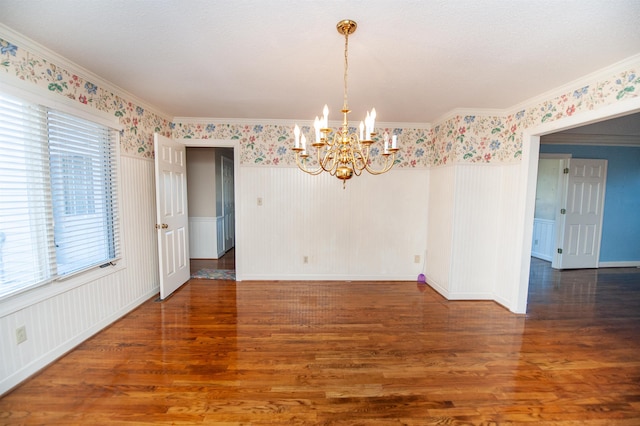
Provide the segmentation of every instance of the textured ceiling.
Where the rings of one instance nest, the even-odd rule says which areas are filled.
[[[336,22],[347,17],[358,22],[358,29],[349,40],[349,105],[353,111],[351,120],[360,120],[371,106],[376,107],[379,122],[431,123],[454,108],[508,108],[640,52],[640,0],[375,0],[321,1],[269,0],[0,0],[0,22],[120,87],[171,117],[189,117],[308,120],[319,114],[324,103],[329,104],[332,120],[338,120],[342,104],[344,39],[335,29]]]

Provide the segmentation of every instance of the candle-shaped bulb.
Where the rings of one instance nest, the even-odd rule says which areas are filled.
[[[306,138],[304,134],[301,137],[301,147],[303,151],[303,154],[307,153],[306,152]]]
[[[294,146],[295,148],[299,148],[300,146],[300,129],[298,125],[296,124],[294,128]]]
[[[319,118],[317,115],[314,121],[314,125],[316,140],[316,142],[320,142],[321,137],[320,134],[320,130],[322,126]]]
[[[370,137],[371,129],[371,119],[369,111],[367,111],[367,114],[365,118],[366,130],[366,136],[367,140],[371,140],[371,135]]]
[[[372,133],[374,132],[375,122],[376,117],[376,113],[375,108],[372,108],[371,113],[371,119]]]
[[[325,103],[325,105],[323,109],[323,122],[324,128],[328,128],[328,116],[329,110],[327,105]]]
[[[392,148],[395,149],[397,148],[397,135],[394,134],[392,137]]]

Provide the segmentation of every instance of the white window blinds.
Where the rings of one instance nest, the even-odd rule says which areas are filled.
[[[110,262],[119,255],[116,166],[116,131],[105,126],[0,94],[0,298],[34,286],[47,283],[58,277]]]
[[[66,114],[48,110],[48,126],[51,184],[51,191],[53,207],[57,268],[58,275],[63,275],[114,260],[118,251],[116,191],[115,171],[117,167],[116,162],[115,141],[111,140],[113,131],[101,125]]]

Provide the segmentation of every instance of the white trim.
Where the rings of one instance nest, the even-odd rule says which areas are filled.
[[[448,300],[450,299],[449,295],[449,291],[443,286],[438,283],[428,272],[423,273],[425,274],[425,280],[427,285],[428,285],[437,292],[443,297]]]
[[[634,97],[592,110],[583,111],[572,116],[548,122],[532,128],[526,129],[527,134],[539,136],[544,136],[556,132],[567,130],[602,121],[627,115],[640,111],[640,97]]]
[[[0,318],[11,314],[20,310],[36,304],[90,283],[127,268],[124,262],[119,261],[113,266],[102,268],[96,267],[66,280],[53,280],[46,284],[33,287],[27,290],[15,293],[2,298],[0,301]]]
[[[313,119],[303,119],[299,120],[291,119],[266,119],[222,118],[198,117],[174,117],[172,121],[175,123],[186,124],[209,124],[220,125],[224,124],[241,125],[278,125],[292,128],[296,125],[313,127]],[[375,126],[377,129],[384,128],[419,129],[429,130],[433,127],[428,123],[389,122],[377,122]],[[334,120],[329,121],[329,127],[334,128],[338,128],[342,126],[342,121]],[[358,128],[359,122],[350,123],[350,127]]]
[[[0,397],[4,394],[41,370],[57,359],[76,347],[81,343],[102,330],[128,313],[158,293],[157,288],[154,288],[143,295],[86,330],[48,352],[43,354],[39,357],[5,378],[0,383]]]
[[[120,131],[124,128],[115,115],[93,108],[68,98],[44,91],[37,86],[19,79],[8,79],[4,78],[4,74],[0,73],[0,91],[27,101],[64,112],[102,125]]]
[[[184,145],[188,147],[229,147],[234,148],[239,147],[239,140],[235,139],[193,139],[179,138],[173,140]],[[235,150],[234,155],[235,157]]]
[[[634,268],[632,267],[640,268],[640,261],[612,261],[610,262],[599,262],[598,264],[598,268],[618,268],[622,267],[627,268]]]
[[[541,228],[548,229],[554,231],[551,239],[547,243],[547,247],[540,247],[544,249],[541,251],[534,251],[532,247],[532,257],[536,257],[536,258],[551,262],[553,259],[553,249],[556,244],[556,230],[555,232],[556,220],[554,219],[550,219],[534,218],[534,235],[536,230]]]
[[[554,159],[561,160],[568,159],[572,158],[572,154],[558,153],[540,153],[539,155],[539,159]]]
[[[100,88],[107,90],[114,94],[120,95],[136,104],[170,122],[170,115],[159,111],[154,107],[143,101],[134,95],[117,86],[94,73],[58,54],[46,47],[23,35],[1,23],[0,24],[0,37],[15,44],[19,47],[39,56],[47,61],[63,68],[96,85]],[[13,80],[20,80],[14,77]]]
[[[470,292],[461,292],[459,293],[449,293],[449,300],[456,301],[462,301],[466,300],[471,301],[497,301],[496,295],[492,293],[478,292],[480,293]]]
[[[393,275],[389,276],[373,275],[343,275],[321,274],[261,274],[257,273],[253,274],[244,274],[243,280],[254,281],[344,281],[348,282],[353,281],[387,281],[416,282],[416,274],[406,275]],[[236,281],[240,281],[237,277],[237,269],[236,272]]]
[[[119,154],[121,158],[122,157],[144,161],[150,162],[154,162],[154,158],[141,157],[141,156],[134,154],[122,152],[120,149],[121,153]]]
[[[513,113],[553,99],[566,93],[588,85],[591,86],[593,83],[610,78],[613,74],[624,71],[640,64],[640,53],[638,53],[606,67],[576,79],[543,93],[523,101],[505,110],[507,113]]]
[[[595,134],[565,133],[556,133],[545,136],[542,141],[543,144],[581,145],[596,145],[619,146],[640,146],[640,135],[617,135]]]
[[[485,116],[494,117],[492,116],[502,117],[506,115],[506,109],[482,108],[455,108],[447,112],[439,117],[433,121],[432,127],[439,125],[457,116]]]
[[[476,109],[467,107],[463,108],[455,108],[442,115],[432,122],[431,126],[435,127],[456,116],[472,115],[475,116],[495,116],[504,117],[532,107],[539,104],[553,99],[566,93],[588,85],[590,86],[595,82],[609,78],[615,73],[624,71],[640,64],[640,53],[606,67],[554,88],[548,91],[503,109],[481,108]]]
[[[118,247],[119,251],[119,256],[115,258],[66,275],[57,275],[44,282],[32,285],[19,289],[0,298],[0,318],[17,311],[38,303],[122,270],[126,268],[125,244],[120,214],[116,218],[119,241]],[[73,115],[116,130],[114,145],[115,145],[115,156],[116,200],[116,204],[119,210],[122,205],[122,182],[120,152],[120,125],[115,126],[113,121],[105,120],[103,116],[81,111],[76,108],[63,105],[40,95],[24,91],[14,87],[6,86],[0,81],[0,91],[19,97],[24,100],[66,112]],[[110,262],[114,262],[109,266],[102,266]]]
[[[236,218],[241,209],[241,197],[238,197],[241,179],[240,167],[240,141],[228,139],[174,139],[175,142],[181,143],[188,147],[198,147],[229,148],[233,148],[234,158],[234,194],[236,194],[235,205]],[[237,227],[238,221],[235,219],[235,235],[236,277],[236,281],[241,281],[246,278],[243,275],[244,266],[242,263],[242,242],[238,247],[238,241],[245,241],[240,237],[243,231],[242,227]]]
[[[519,202],[520,206],[516,214],[523,219],[521,231],[515,237],[519,239],[518,244],[520,255],[520,274],[513,302],[508,308],[515,313],[526,313],[529,284],[529,279],[531,252],[531,244],[533,233],[533,225],[538,164],[540,148],[540,136],[546,134],[568,129],[640,111],[640,97],[632,98],[599,108],[547,123],[525,130],[522,137],[523,144],[520,189],[521,198]]]

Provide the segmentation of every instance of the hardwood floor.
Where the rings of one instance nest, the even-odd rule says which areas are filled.
[[[228,251],[222,256],[218,259],[190,259],[190,271],[192,275],[201,269],[216,269],[235,270],[235,249],[233,248]]]
[[[204,424],[227,425],[492,425],[501,424],[572,425],[640,425],[640,268],[627,268],[554,272],[548,263],[533,259],[528,314],[518,317],[493,302],[447,302],[429,287],[415,282],[240,282],[193,279],[165,302],[148,302],[80,346],[0,400],[0,424]]]

